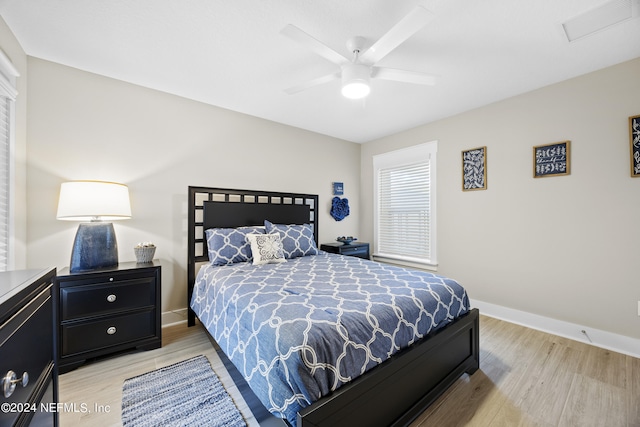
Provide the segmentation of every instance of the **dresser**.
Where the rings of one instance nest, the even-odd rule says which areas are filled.
[[[58,400],[57,383],[57,374],[54,363],[55,335],[52,294],[52,284],[56,274],[56,268],[41,270],[25,270],[0,272],[0,426],[58,426],[58,417],[56,404]]]
[[[338,242],[333,243],[329,243],[321,244],[320,249],[327,252],[351,256],[359,257],[365,259],[370,259],[369,243],[360,243],[354,242],[348,245]]]
[[[120,263],[117,267],[86,272],[71,273],[67,268],[60,271],[55,281],[54,295],[57,300],[57,321],[59,334],[58,355],[58,369],[61,374],[76,368],[91,359],[132,349],[147,350],[161,347],[161,267],[158,261],[147,263],[132,262]]]

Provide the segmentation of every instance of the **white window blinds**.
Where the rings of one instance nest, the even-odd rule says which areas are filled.
[[[384,258],[435,265],[435,165],[436,143],[433,142],[381,155],[374,157],[376,213],[376,230],[374,255]]]
[[[5,54],[0,49],[0,271],[5,271],[10,267],[12,236],[12,211],[13,163],[12,145],[15,119],[14,114],[14,102],[17,96],[15,81],[19,74]]]
[[[10,163],[11,158],[10,153],[10,107],[8,98],[0,95],[0,271],[6,271],[8,266],[9,224],[9,215]]]

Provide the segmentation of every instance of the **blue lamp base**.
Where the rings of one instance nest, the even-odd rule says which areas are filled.
[[[78,228],[75,238],[71,257],[70,270],[71,273],[114,267],[118,265],[118,258],[117,243],[114,228],[112,223],[104,222],[94,222],[90,223],[81,223]]]

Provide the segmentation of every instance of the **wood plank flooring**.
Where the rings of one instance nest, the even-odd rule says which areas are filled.
[[[480,370],[470,377],[465,375],[415,421],[414,426],[562,426],[627,427],[640,426],[640,359],[635,358],[491,318],[482,315],[480,341],[481,353]]]
[[[480,369],[474,375],[462,377],[413,423],[411,427],[444,426],[519,426],[640,427],[640,359],[620,354],[484,316],[480,317],[480,340],[481,354]],[[163,328],[163,348],[146,352],[136,352],[94,362],[60,376],[60,402],[67,404],[67,409],[60,412],[61,427],[85,426],[89,427],[120,426],[122,382],[126,379],[201,354],[206,355],[223,383],[235,401],[250,427],[259,426],[201,326],[187,328],[185,323]]]

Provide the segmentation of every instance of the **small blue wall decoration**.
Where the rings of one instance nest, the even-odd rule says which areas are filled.
[[[337,221],[341,221],[342,220],[349,215],[350,211],[347,197],[342,199],[338,197],[334,197],[332,200],[332,206],[330,211],[330,215]]]
[[[335,196],[339,196],[344,194],[344,184],[341,182],[334,182],[333,185],[333,195]]]

